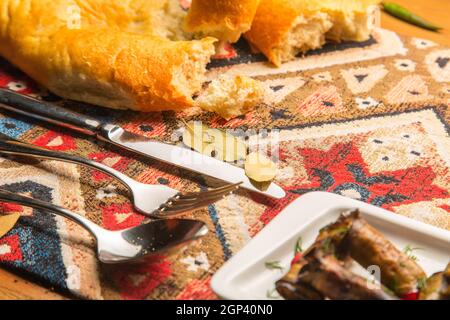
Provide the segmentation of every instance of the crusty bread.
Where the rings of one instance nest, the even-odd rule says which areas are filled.
[[[208,111],[214,112],[222,116],[223,118],[228,120],[247,113],[261,103],[262,103],[264,92],[262,84],[258,81],[245,76],[238,76],[234,77],[220,76],[220,77],[212,81],[208,86],[195,101],[196,106]]]
[[[140,0],[117,2],[102,0],[2,0],[0,7],[0,54],[23,70],[38,82],[63,97],[113,108],[127,108],[144,111],[150,111],[185,108],[193,105],[192,96],[202,88],[206,66],[214,52],[214,38],[191,41],[172,41],[151,34],[167,31],[153,27],[155,16],[148,13],[164,9],[167,1],[152,1]],[[80,14],[81,21],[74,15],[74,7]]]
[[[249,29],[245,37],[277,66],[293,58],[300,52],[320,47],[327,38],[335,41],[346,40],[363,40],[369,37],[370,30],[368,7],[378,0],[193,0],[192,7],[188,13],[181,9],[178,0],[0,0],[0,54],[28,74],[39,83],[62,97],[112,108],[125,108],[143,111],[176,110],[194,106],[193,96],[199,93],[205,80],[206,65],[215,51],[216,39],[209,37],[193,41],[191,31],[197,36],[212,35],[223,41],[236,42],[242,33]],[[257,104],[260,91],[254,80],[238,77],[226,81],[222,79],[212,84],[196,103],[227,118],[238,115]],[[228,94],[232,98],[224,100],[224,94]],[[216,84],[224,86],[224,90],[219,90]],[[228,111],[219,105],[227,106]]]
[[[325,42],[326,38],[336,41],[347,40],[353,40],[360,41],[365,40],[369,37],[374,25],[370,24],[372,16],[369,8],[380,1],[374,0],[261,0],[250,30],[245,35],[246,39],[255,47],[264,53],[271,62],[278,66],[282,63],[293,59],[298,53],[313,49],[320,48]]]
[[[212,36],[222,41],[235,42],[240,38],[241,34],[249,30],[250,28],[260,0],[193,0],[185,22],[185,31],[193,33],[203,36]]]
[[[189,36],[182,31],[182,25],[187,13],[179,6],[179,0],[153,0],[149,1],[141,0],[123,0],[119,1],[105,0],[67,0],[63,2],[68,10],[74,12],[78,6],[81,19],[81,28],[88,26],[106,27],[114,29],[118,28],[123,31],[145,35],[154,35],[173,40],[188,40]],[[70,6],[71,2],[77,5],[72,10]]]
[[[325,0],[320,1],[321,11],[328,14],[333,24],[332,28],[326,33],[326,38],[335,42],[348,41],[363,41],[369,38],[375,26],[375,20],[380,0]]]
[[[333,25],[326,14],[319,12],[312,7],[310,8],[308,0],[261,0],[250,31],[245,34],[246,39],[254,46],[263,52],[271,62],[278,66],[285,61],[291,60],[297,53],[322,46],[325,41],[325,34]]]

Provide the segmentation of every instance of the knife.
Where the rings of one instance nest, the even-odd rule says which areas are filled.
[[[231,183],[237,183],[242,182],[241,187],[262,194],[279,199],[286,197],[283,189],[273,182],[262,190],[258,189],[246,175],[244,170],[230,164],[185,148],[161,142],[126,131],[121,127],[110,123],[106,123],[85,115],[80,114],[62,107],[21,94],[8,89],[0,89],[0,107],[13,112],[75,131],[139,154],[153,158],[197,173],[207,175]]]

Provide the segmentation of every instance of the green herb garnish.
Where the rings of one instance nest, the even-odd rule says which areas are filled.
[[[342,234],[343,233],[347,233],[349,229],[348,227],[338,227],[334,229],[333,229],[331,233],[334,235]]]
[[[390,287],[393,292],[397,292],[398,290],[398,282],[397,278],[394,277],[392,280]]]
[[[426,277],[422,277],[424,278],[419,278],[417,282],[417,289],[420,291],[424,288],[426,287],[427,279]]]
[[[265,262],[265,267],[270,270],[274,270],[277,269],[283,271],[283,267],[281,266],[279,261],[267,261],[269,262]]]
[[[325,239],[322,244],[322,249],[323,249],[325,253],[329,253],[333,251],[334,251],[334,244],[332,243],[332,239],[329,237]]]
[[[414,255],[413,252],[419,250],[423,250],[422,248],[412,247],[409,245],[407,245],[403,250],[403,251],[412,261],[416,261],[417,262],[418,260],[417,256]]]
[[[298,255],[296,254],[301,253],[303,252],[302,245],[302,237],[299,237],[296,242],[294,249],[294,255]]]

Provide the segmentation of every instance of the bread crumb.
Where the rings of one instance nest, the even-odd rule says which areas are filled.
[[[213,80],[195,101],[195,105],[207,111],[214,112],[218,114],[225,119],[228,120],[245,114],[252,110],[262,102],[264,92],[262,84],[258,81],[248,77],[239,75],[235,77],[221,76],[217,79]]]

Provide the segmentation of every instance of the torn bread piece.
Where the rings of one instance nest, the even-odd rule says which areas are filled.
[[[325,33],[329,31],[333,26],[332,22],[327,14],[319,10],[319,2],[303,0],[261,0],[252,25],[251,29],[245,34],[245,38],[255,47],[264,53],[272,63],[279,66],[284,62],[291,60],[300,52],[304,52],[308,50],[320,48],[325,42]]]
[[[321,11],[328,14],[333,24],[332,28],[325,34],[327,39],[335,42],[348,41],[364,41],[370,38],[370,36],[375,27],[377,27],[379,15],[379,9],[378,4],[382,1],[378,0],[361,0],[357,1],[351,0],[325,0],[321,2]]]
[[[284,62],[294,59],[299,53],[322,47],[327,39],[335,42],[346,41],[364,41],[368,39],[376,25],[376,20],[379,0],[362,0],[358,1],[350,0],[261,0],[251,30],[245,34],[246,39],[255,47],[264,53],[272,63],[279,66]]]
[[[193,0],[185,21],[185,31],[201,36],[211,36],[216,38],[223,42],[237,42],[242,34],[250,29],[253,19],[260,1],[261,0],[241,0],[237,1],[223,0]]]
[[[196,106],[208,111],[217,113],[225,119],[228,120],[247,113],[252,110],[263,101],[264,92],[262,84],[258,81],[248,77],[239,75],[235,77],[221,76],[211,82],[195,101]]]

